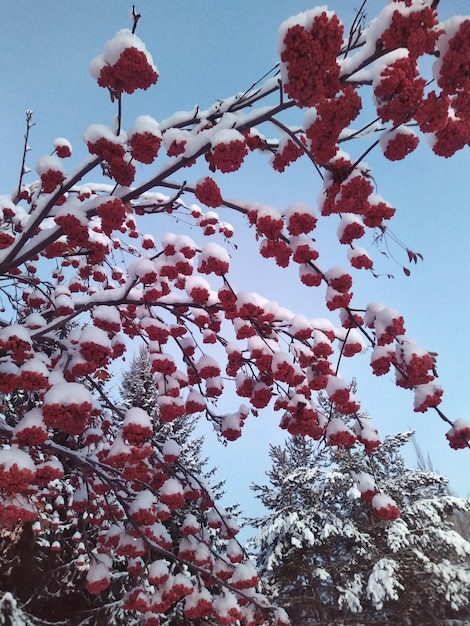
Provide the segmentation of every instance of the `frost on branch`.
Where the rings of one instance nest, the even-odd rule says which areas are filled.
[[[286,20],[279,30],[280,74],[204,110],[199,108],[158,121],[147,115],[127,120],[122,100],[137,89],[146,90],[157,82],[158,72],[143,42],[132,31],[120,31],[91,63],[92,77],[109,90],[118,112],[113,125],[91,124],[82,135],[90,156],[74,170],[67,165],[71,144],[64,137],[52,141],[53,154],[39,158],[36,169],[39,179],[26,182],[27,168],[22,165],[19,185],[12,196],[0,196],[0,264],[2,315],[0,322],[1,462],[4,527],[31,522],[45,510],[59,530],[64,520],[54,509],[59,494],[69,515],[96,527],[96,543],[72,554],[89,573],[88,590],[98,591],[113,578],[117,560],[132,578],[123,607],[142,614],[144,622],[155,623],[158,614],[175,609],[229,623],[286,622],[261,595],[245,554],[236,543],[237,527],[230,515],[220,513],[220,527],[214,529],[213,499],[196,470],[180,460],[176,447],[165,445],[170,429],[187,415],[206,417],[224,443],[241,437],[245,422],[267,407],[278,413],[280,426],[292,435],[303,435],[325,443],[340,454],[347,450],[372,454],[382,446],[374,423],[361,417],[359,401],[341,376],[340,361],[370,351],[371,372],[379,376],[393,370],[397,386],[414,392],[414,411],[434,410],[451,428],[446,435],[452,448],[469,447],[468,423],[448,418],[441,410],[442,391],[436,382],[436,356],[408,335],[401,314],[383,303],[355,303],[356,271],[373,270],[374,260],[363,245],[366,237],[384,236],[396,209],[378,194],[364,155],[379,145],[390,161],[406,157],[425,133],[437,155],[450,156],[470,141],[468,18],[439,23],[437,10],[418,0],[390,3],[368,27],[358,19],[348,34],[335,14],[321,7]],[[232,284],[230,269],[238,257],[226,240],[236,236],[232,225],[220,217],[231,210],[244,217],[262,256],[280,268],[297,267],[300,287],[317,287],[325,305],[303,315]],[[322,188],[317,208],[295,201],[278,208],[247,200],[229,201],[224,194],[224,178],[250,164],[252,153],[280,173],[304,157],[321,176]],[[152,406],[120,405],[106,385],[130,348],[140,344],[148,350],[150,386],[156,393]],[[363,512],[384,522],[396,519],[400,508],[385,490],[360,499]],[[318,225],[333,222],[342,254],[331,268],[322,250],[329,248]],[[169,563],[169,578],[157,584],[148,581],[150,565],[160,558]],[[191,519],[184,540],[179,533],[191,503],[197,502],[199,530]],[[380,123],[364,119],[363,96],[368,91]],[[430,84],[419,59],[432,53],[434,84]],[[353,139],[370,136],[371,145],[361,154]],[[322,411],[317,392],[325,392],[332,410]],[[49,546],[55,555],[67,544],[55,538]],[[193,177],[191,166],[196,162],[207,172]],[[212,547],[210,529],[218,531],[216,548]],[[268,121],[274,139],[261,134]],[[40,542],[44,530],[38,518],[37,537]],[[235,393],[241,400],[226,406]],[[407,250],[410,262],[419,256]]]

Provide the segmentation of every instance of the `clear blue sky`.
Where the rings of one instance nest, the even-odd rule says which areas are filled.
[[[399,266],[374,251],[379,271],[396,275],[394,279],[363,277],[355,288],[355,304],[380,301],[398,309],[405,317],[408,333],[425,347],[438,353],[439,382],[446,391],[442,408],[450,418],[469,417],[470,399],[469,260],[470,222],[470,155],[468,148],[449,160],[436,158],[424,143],[414,154],[401,163],[387,163],[377,151],[366,160],[373,168],[378,192],[398,209],[391,226],[397,236],[425,258],[406,279]],[[0,193],[8,193],[17,184],[24,130],[24,110],[33,109],[35,125],[31,137],[30,168],[41,155],[50,153],[54,137],[66,136],[74,146],[74,164],[88,155],[80,137],[90,123],[108,124],[115,112],[106,91],[97,87],[88,71],[89,61],[102,51],[105,42],[119,29],[129,27],[130,3],[120,0],[64,2],[20,0],[0,3],[1,38]],[[303,0],[158,0],[144,0],[136,6],[142,17],[137,31],[152,54],[161,76],[155,89],[137,94],[124,100],[124,124],[129,126],[137,115],[150,114],[159,121],[180,110],[209,106],[216,100],[245,90],[277,62],[277,27],[288,16],[315,6]],[[470,495],[470,451],[450,451],[444,437],[447,427],[433,413],[415,414],[412,409],[412,394],[396,388],[389,377],[376,378],[369,374],[367,354],[361,366],[342,370],[345,378],[358,375],[359,397],[383,434],[416,427],[418,442],[459,495]],[[320,293],[300,286],[294,276],[257,257],[253,233],[238,229],[239,254],[233,257],[234,283],[240,289],[256,291],[310,318],[325,315]],[[277,427],[278,415],[267,415],[248,422],[244,438],[224,448],[212,446],[210,452],[228,480],[232,500],[241,500],[248,515],[256,510],[248,498],[246,484],[263,481],[269,442],[281,442],[283,434]],[[263,201],[279,209],[298,199],[314,205],[320,189],[320,181],[308,164],[293,165],[284,176],[271,171],[260,159],[251,168],[217,178],[225,196]],[[333,0],[329,5],[348,23],[360,0]],[[467,1],[444,0],[445,17],[466,10]],[[369,0],[370,16],[385,4],[382,0]],[[412,449],[408,454],[409,465],[416,464]],[[336,258],[331,254],[331,264],[340,264]]]

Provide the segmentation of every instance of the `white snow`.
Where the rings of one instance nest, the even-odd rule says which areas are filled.
[[[47,155],[42,157],[37,161],[36,168],[37,174],[41,175],[45,173],[49,170],[58,171],[65,175],[65,170],[63,162],[60,158],[55,155]]]
[[[126,412],[124,418],[123,426],[134,424],[144,427],[150,427],[151,429],[152,422],[151,418],[148,413],[139,407],[130,407]]]
[[[161,134],[158,123],[155,119],[148,115],[142,115],[138,116],[132,125],[128,130],[127,135],[129,139],[135,134],[141,134],[148,133],[157,137],[161,138]]]
[[[60,404],[64,405],[88,403],[92,403],[92,397],[90,391],[83,385],[79,383],[70,382],[56,383],[47,391],[44,397],[44,404]]]
[[[102,54],[94,58],[90,64],[89,70],[93,78],[98,79],[102,68],[106,65],[114,65],[118,60],[122,52],[127,48],[135,48],[140,51],[144,52],[148,63],[154,71],[157,71],[151,56],[142,40],[128,29],[124,29],[117,32],[115,36],[106,43]]]
[[[122,144],[126,142],[127,138],[127,134],[122,129],[118,137],[116,135],[111,127],[98,124],[93,124],[88,126],[83,135],[84,142],[95,144],[99,139],[104,138],[108,142],[116,144]]]
[[[8,472],[15,464],[20,469],[28,470],[34,474],[36,471],[36,467],[33,460],[29,454],[15,446],[8,448],[4,448],[0,450],[0,463]]]
[[[54,139],[53,143],[54,147],[68,147],[71,152],[72,147],[70,142],[65,138],[61,137],[57,137],[59,138]]]
[[[159,490],[161,495],[167,495],[165,496],[175,495],[179,495],[184,496],[184,491],[179,479],[169,477],[164,483]]]
[[[43,419],[42,408],[36,407],[26,412],[23,416],[21,420],[15,427],[12,434],[16,434],[22,430],[29,428],[36,427],[46,429]]]
[[[383,557],[374,566],[368,580],[366,590],[368,596],[377,610],[382,609],[384,601],[389,600],[398,600],[398,590],[404,589],[397,577],[399,566],[397,562],[389,558]]]

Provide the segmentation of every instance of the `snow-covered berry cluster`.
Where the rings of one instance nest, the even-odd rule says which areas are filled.
[[[336,58],[343,42],[343,27],[335,13],[324,11],[322,7],[298,15],[284,22],[280,28],[280,47],[281,67],[284,91],[301,107],[313,107],[325,97],[330,98],[335,96],[339,89],[339,76],[340,68]]]
[[[211,150],[206,153],[206,160],[208,161],[210,170],[214,172],[218,170],[224,173],[237,171],[240,167],[248,153],[248,149],[246,145],[244,136],[238,131],[234,129],[226,129],[218,132],[212,141]]]
[[[162,142],[162,136],[157,122],[151,116],[139,116],[129,130],[127,134],[129,147],[131,155],[135,160],[145,164],[149,164],[153,162],[157,156]]]
[[[40,176],[42,186],[44,193],[51,193],[57,189],[64,181],[66,177],[63,165],[57,156],[45,156],[40,158],[36,166],[36,170]]]
[[[131,94],[137,89],[145,90],[156,83],[158,78],[158,72],[149,53],[141,39],[128,30],[121,30],[110,40],[105,45],[104,52],[93,60],[90,65],[90,73],[97,81],[100,86],[110,89],[113,94],[118,97],[124,92]]]
[[[196,198],[203,204],[209,207],[218,208],[222,203],[222,198],[219,186],[217,184],[211,177],[205,177],[196,184],[195,193]]]

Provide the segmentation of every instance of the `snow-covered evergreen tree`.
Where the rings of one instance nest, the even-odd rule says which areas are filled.
[[[193,415],[185,415],[176,418],[171,422],[163,422],[158,419],[158,397],[169,390],[158,390],[151,369],[151,364],[148,350],[143,346],[134,358],[129,368],[122,376],[120,388],[120,396],[122,403],[126,408],[137,407],[145,410],[151,418],[154,425],[154,438],[162,445],[169,439],[179,446],[179,458],[188,470],[201,474],[203,466],[207,460],[202,453],[203,437],[194,437],[194,429],[198,419]]]
[[[355,446],[351,448],[329,447],[302,437],[291,436],[284,445],[271,447],[272,468],[268,471],[269,485],[253,485],[253,489],[269,512],[266,516],[250,520],[258,533],[252,542],[263,579],[272,593],[287,610],[294,626],[325,624],[389,624],[412,625],[445,624],[447,619],[470,619],[470,544],[454,528],[449,514],[455,511],[470,511],[470,500],[450,496],[446,486],[447,480],[432,471],[407,469],[399,449],[413,437],[410,432],[386,438],[383,443],[367,456]]]

